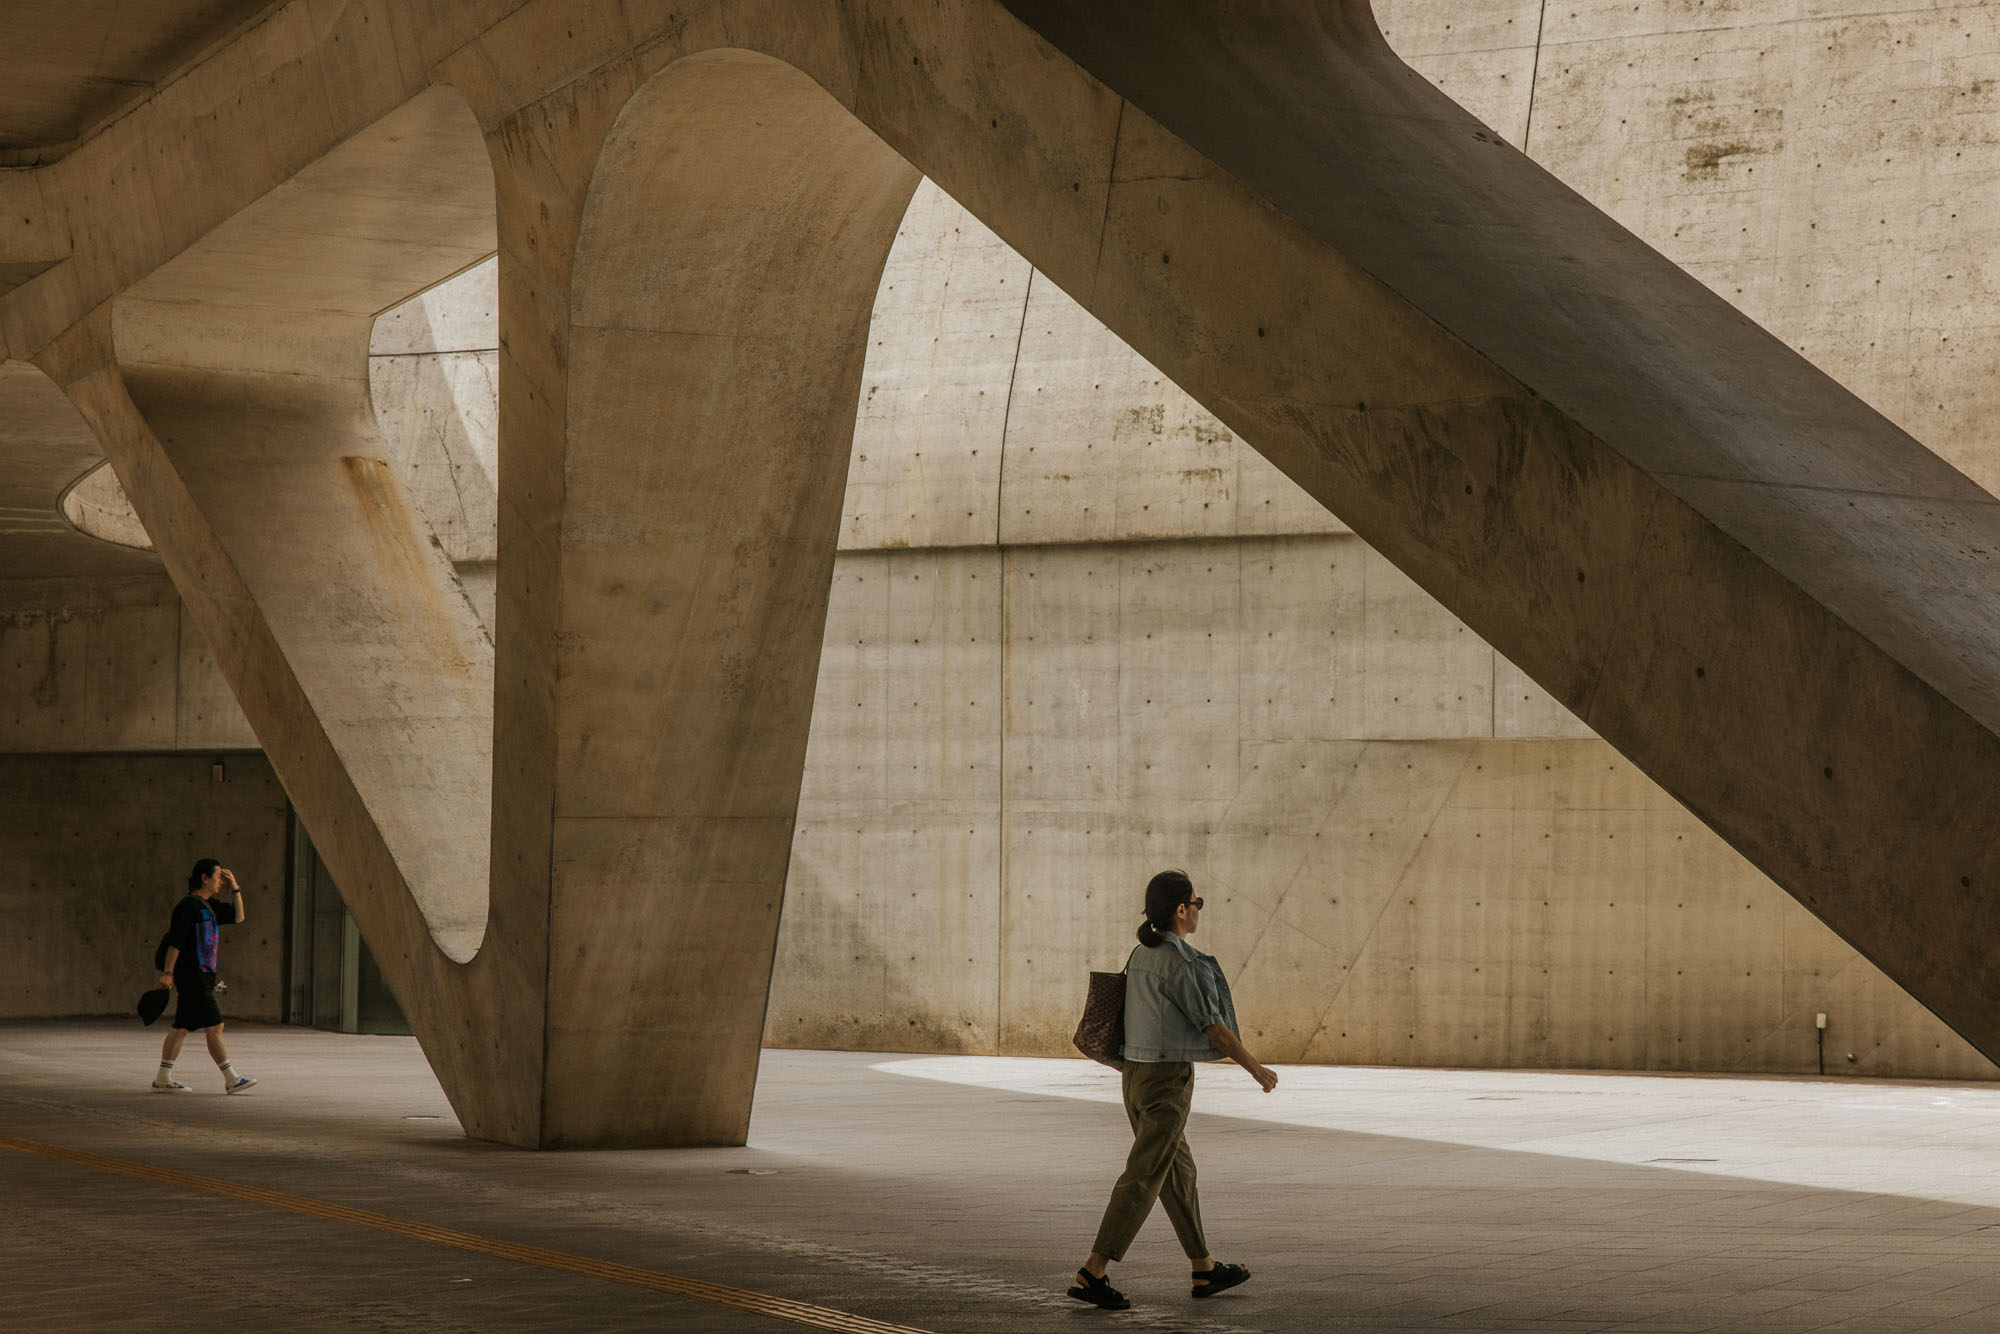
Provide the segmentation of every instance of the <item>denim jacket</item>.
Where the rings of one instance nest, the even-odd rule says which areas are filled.
[[[1217,961],[1173,933],[1163,933],[1162,943],[1155,947],[1136,945],[1127,963],[1123,1059],[1140,1063],[1212,1061],[1223,1058],[1203,1031],[1210,1025],[1220,1023],[1236,1034],[1239,1029],[1228,984]]]

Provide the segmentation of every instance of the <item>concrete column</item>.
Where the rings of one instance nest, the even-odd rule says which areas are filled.
[[[493,134],[510,187],[502,191],[499,797],[503,826],[546,830],[550,978],[543,1145],[742,1143],[747,1126],[825,618],[869,315],[893,233],[918,179],[916,171],[796,69],[752,52],[722,51],[682,59],[643,84],[607,130],[538,110],[503,121]],[[585,161],[603,133],[585,197],[552,164]],[[503,832],[498,878],[514,873]]]

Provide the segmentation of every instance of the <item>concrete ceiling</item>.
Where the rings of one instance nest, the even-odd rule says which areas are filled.
[[[149,94],[185,64],[256,15],[275,6],[273,0],[5,0],[0,5],[0,165],[30,165],[59,157],[97,124]]]
[[[106,120],[148,96],[194,59],[273,6],[277,0],[0,0],[0,167],[34,165],[59,158]],[[29,366],[0,363],[0,579],[30,579],[158,573],[158,558],[79,533],[63,516],[59,504],[63,490],[103,458],[87,426],[55,387]],[[46,269],[47,262],[0,263],[0,293]]]

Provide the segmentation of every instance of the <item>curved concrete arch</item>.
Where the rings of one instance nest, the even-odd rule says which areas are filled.
[[[64,518],[79,532],[105,542],[135,550],[153,552],[153,545],[138,516],[120,487],[108,460],[100,460],[62,490],[58,505]]]
[[[161,566],[151,552],[128,543],[108,541],[69,520],[66,501],[75,485],[103,463],[102,449],[91,428],[54,379],[32,363],[0,360],[0,579],[19,580],[99,576],[112,577],[157,576]]]

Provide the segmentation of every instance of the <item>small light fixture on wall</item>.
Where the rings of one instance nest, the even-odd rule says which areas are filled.
[[[222,759],[218,758],[213,761],[211,769],[212,781],[216,784],[223,784],[226,780],[225,766]]]

